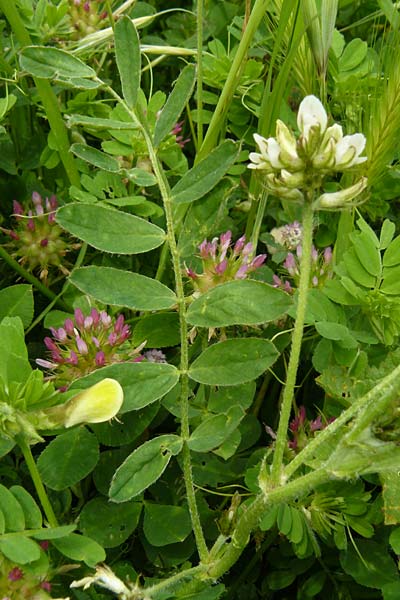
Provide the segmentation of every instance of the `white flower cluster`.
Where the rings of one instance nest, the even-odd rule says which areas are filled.
[[[329,127],[327,114],[320,100],[311,94],[301,101],[297,117],[297,122],[300,133],[298,140],[282,121],[276,120],[276,137],[265,138],[255,133],[254,138],[260,152],[251,152],[249,156],[250,161],[249,168],[264,171],[266,176],[266,186],[272,194],[291,200],[303,202],[305,198],[302,190],[319,188],[326,174],[346,170],[365,162],[368,158],[360,156],[364,150],[366,142],[365,136],[360,133],[344,136],[342,127],[336,123]],[[340,208],[361,192],[367,186],[367,179],[363,176],[355,185],[335,193],[321,194],[316,204],[316,208]]]

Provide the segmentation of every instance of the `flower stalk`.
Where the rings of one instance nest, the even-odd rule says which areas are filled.
[[[58,527],[58,522],[42,481],[40,474],[35,461],[29,444],[25,440],[23,436],[18,436],[16,440],[17,443],[20,448],[23,455],[38,496],[40,502],[48,522],[51,527]]]
[[[293,332],[286,382],[284,389],[282,398],[281,409],[274,454],[271,471],[272,482],[276,485],[280,482],[284,453],[287,446],[287,434],[293,400],[300,355],[303,334],[311,267],[313,216],[314,212],[310,201],[303,206],[303,225],[302,252],[300,266],[300,277],[298,289],[296,317]]]

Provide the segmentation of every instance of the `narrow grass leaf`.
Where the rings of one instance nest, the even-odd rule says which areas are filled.
[[[70,233],[95,248],[106,252],[122,254],[135,254],[149,251],[161,245],[165,240],[165,232],[155,225],[139,217],[102,206],[80,203],[70,203],[58,209],[56,219],[59,224]]]
[[[70,282],[83,292],[106,304],[125,307],[135,310],[151,311],[171,308],[176,302],[176,297],[173,291],[158,281],[139,274],[108,267],[87,266],[77,269],[70,276]]]
[[[114,32],[115,38],[115,55],[118,69],[121,81],[122,90],[124,98],[130,108],[134,108],[136,105],[140,82],[141,58],[139,40],[137,30],[129,17],[123,16],[116,23]]]
[[[153,140],[156,147],[160,144],[165,137],[170,133],[180,116],[193,91],[195,80],[195,69],[194,65],[187,65],[182,71],[179,76],[172,91],[167,100],[165,105],[162,110],[156,123]]]

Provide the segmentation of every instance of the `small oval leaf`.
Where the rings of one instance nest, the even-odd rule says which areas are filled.
[[[138,92],[140,85],[141,57],[139,40],[137,31],[129,16],[122,16],[116,23],[114,28],[115,44],[115,53],[116,61],[121,81],[123,95],[126,102],[130,108],[134,108],[136,104]]]
[[[132,453],[127,458],[117,470],[112,480],[109,495],[110,499],[115,502],[124,502],[138,495],[146,489],[152,484],[161,476],[168,464],[172,456],[178,454],[182,448],[183,442],[182,438],[172,434],[168,435],[163,435],[146,442]]]
[[[77,269],[70,275],[70,281],[79,289],[85,293],[106,304],[125,307],[135,310],[151,311],[171,308],[176,302],[176,297],[173,291],[161,283],[145,276],[109,267],[88,266]]]
[[[195,69],[194,65],[187,65],[180,74],[170,95],[157,120],[154,132],[154,144],[157,148],[161,142],[171,131],[178,120],[180,115],[189,99],[193,91],[195,80]]]
[[[203,294],[190,305],[187,314],[188,321],[193,325],[203,327],[221,327],[233,325],[254,325],[272,321],[282,316],[292,305],[292,298],[286,293],[265,283],[253,280],[243,280],[241,281],[232,281],[219,285]]]
[[[168,364],[147,362],[131,363],[127,362],[107,366],[96,370],[88,375],[76,381],[71,385],[70,389],[85,389],[91,386],[105,378],[112,378],[117,380],[123,388],[124,394],[124,401],[120,413],[121,414],[134,410],[138,410],[154,402],[169,392],[177,383],[179,379],[179,373],[175,366]]]
[[[155,225],[139,217],[110,208],[93,204],[71,203],[58,209],[56,219],[61,226],[73,235],[86,242],[91,246],[102,251],[121,254],[135,254],[149,251],[161,245],[165,240],[165,232]]]
[[[172,190],[172,198],[174,203],[191,203],[207,194],[223,177],[234,162],[238,154],[239,150],[237,144],[230,140],[226,140],[211,152],[208,156],[197,164],[181,178]]]
[[[99,456],[99,448],[97,440],[94,434],[90,433],[86,428],[79,427],[58,436],[49,443],[38,459],[38,466],[40,474],[44,483],[50,488],[57,491],[65,489],[81,480],[85,477],[93,470],[97,463]]]
[[[66,79],[95,78],[97,73],[94,70],[72,54],[63,50],[57,48],[44,46],[27,46],[20,51],[19,57],[21,68],[31,75],[42,78],[51,79]]]
[[[192,364],[188,373],[190,378],[200,383],[211,385],[229,386],[248,382],[257,378],[274,363],[278,356],[278,352],[273,344],[269,340],[254,338],[243,338],[223,341],[208,347]]]
[[[77,143],[71,145],[70,151],[79,158],[92,165],[103,170],[116,173],[120,170],[120,166],[117,160],[110,156],[100,151],[85,144]]]

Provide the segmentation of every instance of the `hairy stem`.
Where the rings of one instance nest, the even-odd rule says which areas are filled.
[[[183,470],[188,504],[192,525],[200,560],[206,563],[208,556],[208,551],[202,528],[196,501],[189,449],[187,442],[190,436],[189,419],[189,385],[188,370],[189,366],[188,347],[188,329],[186,319],[186,305],[180,259],[175,235],[173,210],[171,193],[168,181],[153,145],[150,133],[148,131],[144,118],[132,111],[120,96],[111,88],[111,87],[106,86],[107,91],[122,104],[135,123],[139,126],[145,141],[154,173],[157,180],[164,207],[167,226],[167,240],[170,250],[175,280],[177,303],[180,325],[181,356],[180,360],[181,382],[181,396],[180,400],[181,416],[181,435],[183,439]]]
[[[312,201],[306,201],[303,210],[302,221],[303,225],[302,252],[300,266],[300,279],[298,288],[296,317],[294,325],[290,355],[287,373],[287,378],[283,393],[280,416],[274,454],[271,471],[272,481],[276,486],[280,480],[284,453],[287,443],[287,432],[293,400],[300,355],[303,333],[311,266],[313,216]]]
[[[170,249],[175,279],[177,301],[180,324],[181,357],[180,361],[181,379],[181,396],[180,400],[181,414],[181,435],[184,441],[182,450],[183,460],[183,469],[189,510],[200,559],[203,563],[207,560],[208,552],[201,524],[196,501],[188,440],[190,436],[188,399],[189,395],[189,380],[187,372],[189,367],[188,348],[188,331],[186,319],[186,305],[179,253],[175,236],[172,202],[169,186],[162,168],[152,145],[151,138],[144,129],[143,133],[147,144],[150,158],[163,200],[167,226],[167,237]]]
[[[22,437],[20,437],[16,440],[23,455],[38,496],[48,522],[51,527],[58,527],[58,522],[46,492],[30,447]]]

